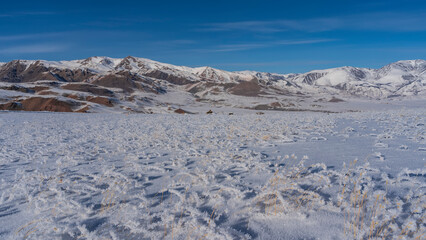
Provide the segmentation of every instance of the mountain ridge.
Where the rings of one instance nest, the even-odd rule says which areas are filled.
[[[193,67],[189,67],[182,65],[176,65],[162,62],[145,58],[129,56],[122,58],[116,58],[105,56],[92,56],[87,58],[82,59],[70,60],[58,60],[60,61],[37,59],[32,60],[20,59],[16,59],[6,62],[0,62],[0,64],[4,64],[16,61],[36,62],[41,61],[39,62],[54,63],[83,63],[87,64],[89,62],[94,59],[100,62],[104,60],[114,62],[120,62],[126,58],[130,58],[142,60],[148,62],[176,67],[188,68],[195,69],[210,68],[219,70],[219,69],[208,66]],[[425,64],[426,60],[422,59],[409,59],[405,60],[399,60],[395,62],[392,62],[381,67],[382,68],[387,66],[401,63],[420,64]],[[297,74],[304,74],[302,73],[277,73],[271,72],[255,71],[247,69],[248,70],[244,70],[232,71],[222,70],[222,71],[238,73],[241,72],[249,72],[268,73],[280,75]],[[348,65],[338,67],[323,69],[315,69],[305,72],[306,73],[314,71],[323,70],[329,70],[339,68],[350,67],[362,69],[374,69],[378,70],[379,68],[357,67],[352,66]]]
[[[222,104],[231,105],[245,97],[286,100],[291,99],[296,102],[302,102],[307,98],[313,98],[384,99],[399,97],[426,97],[426,61],[421,59],[413,60],[403,60],[388,64],[378,69],[347,66],[299,73],[280,74],[254,71],[236,71],[232,72],[218,69],[207,66],[194,68],[185,66],[178,66],[148,59],[129,56],[124,58],[96,57],[67,61],[25,60],[14,60],[0,65],[0,82],[4,91],[24,91],[18,85],[27,84],[41,86],[50,81],[50,88],[55,85],[54,89],[49,92],[42,92],[43,95],[63,96],[63,91],[78,91],[64,94],[79,95],[83,93],[95,94],[89,98],[98,97],[94,92],[113,91],[115,99],[110,102],[122,102],[131,97],[151,94],[171,96],[172,91],[182,97],[190,98],[192,102],[202,102],[215,105]],[[155,104],[166,104],[162,99]],[[241,103],[243,107],[252,107],[245,103]],[[4,98],[10,105],[11,98]],[[36,96],[41,94],[35,91]],[[173,102],[174,98],[167,101]],[[162,98],[157,96],[150,98]],[[146,103],[134,103],[144,105]]]

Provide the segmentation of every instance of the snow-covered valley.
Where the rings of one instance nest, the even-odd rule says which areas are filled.
[[[426,144],[426,112],[420,109],[396,110],[333,114],[305,112],[269,112],[259,116],[252,112],[237,112],[233,115],[119,114],[35,113],[0,112],[0,239],[425,239]]]

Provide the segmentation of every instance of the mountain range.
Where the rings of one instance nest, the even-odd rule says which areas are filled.
[[[9,110],[79,112],[196,112],[200,109],[216,107],[241,108],[263,110],[306,110],[319,111],[330,108],[330,103],[348,102],[361,100],[380,101],[411,98],[422,99],[426,98],[426,60],[410,60],[394,62],[379,69],[344,67],[313,71],[297,74],[280,74],[251,71],[230,72],[209,67],[193,68],[162,63],[147,59],[128,56],[124,58],[92,57],[82,60],[66,61],[16,60],[6,63],[0,63],[0,110]]]

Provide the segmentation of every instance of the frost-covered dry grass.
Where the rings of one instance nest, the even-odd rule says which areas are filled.
[[[405,110],[399,111],[337,114],[307,113],[283,113],[220,115],[131,115],[99,114],[0,113],[0,239],[407,239],[425,239],[425,211],[426,168],[425,112]]]

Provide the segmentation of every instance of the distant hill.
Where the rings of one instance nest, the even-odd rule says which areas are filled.
[[[108,111],[161,112],[173,111],[179,107],[194,107],[206,105],[267,110],[295,110],[299,109],[316,110],[325,102],[335,103],[353,99],[369,99],[380,100],[392,98],[426,97],[426,60],[410,60],[394,62],[379,69],[344,67],[312,71],[300,74],[279,74],[250,71],[230,72],[208,67],[193,68],[162,63],[147,59],[128,56],[122,59],[103,57],[92,57],[81,60],[68,61],[16,60],[6,63],[0,63],[0,110],[57,111],[101,112]]]

